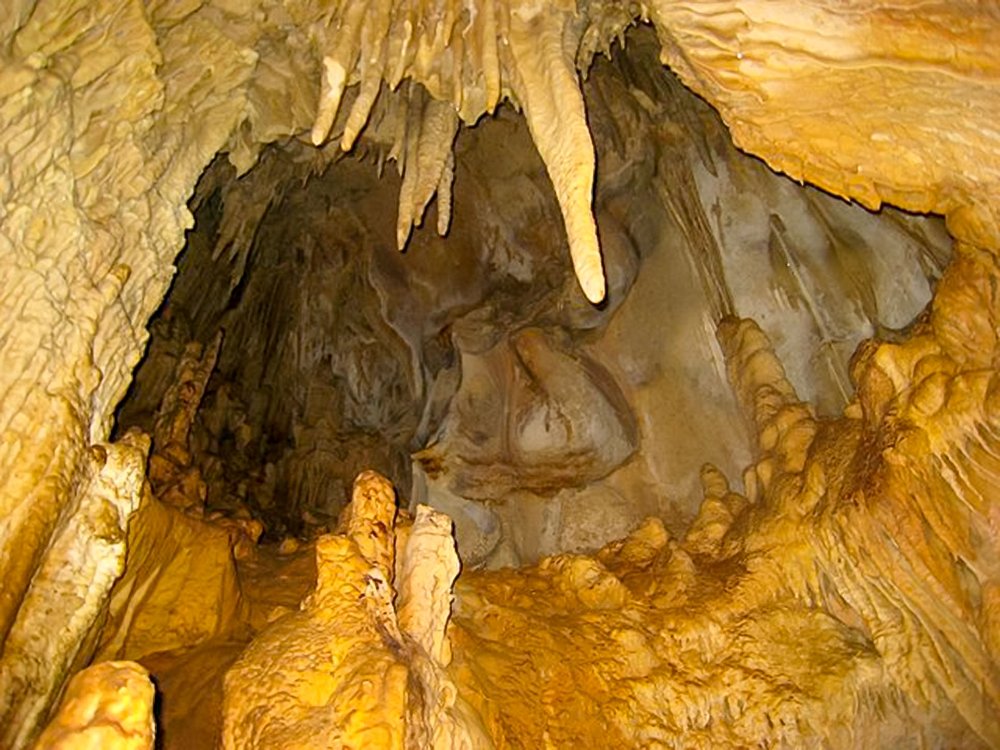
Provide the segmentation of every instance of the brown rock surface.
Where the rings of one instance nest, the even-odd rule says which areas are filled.
[[[728,321],[720,331],[736,390],[758,437],[758,459],[749,473],[750,503],[731,494],[715,470],[705,472],[707,503],[687,539],[678,546],[655,519],[593,558],[563,555],[522,570],[470,574],[459,580],[454,638],[458,681],[467,699],[481,712],[496,743],[585,747],[605,747],[609,737],[628,746],[739,747],[762,742],[782,746],[885,746],[920,739],[941,746],[994,746],[999,741],[994,606],[986,592],[992,590],[997,548],[991,525],[996,502],[990,497],[998,447],[990,430],[989,375],[955,351],[945,354],[933,318],[905,344],[870,346],[855,363],[859,400],[839,419],[817,421],[798,400],[766,339],[751,321]],[[938,289],[938,306],[981,306],[997,304],[964,290],[982,288],[974,276],[998,273],[992,256],[965,248]],[[724,527],[707,537],[712,507],[726,509]],[[952,431],[957,420],[977,438],[961,439]]]

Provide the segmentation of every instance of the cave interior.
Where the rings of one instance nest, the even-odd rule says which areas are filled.
[[[86,14],[84,4],[19,2],[0,68],[0,132],[10,133],[3,214],[10,366],[3,415],[8,480],[1,496],[0,748],[1000,747],[1000,16],[974,2],[909,15],[880,3],[102,2],[118,15]],[[47,215],[45,169],[25,170],[18,156],[63,126],[72,184]],[[125,138],[89,119],[143,123],[169,158],[99,144]],[[455,62],[486,46],[481,27],[495,12],[506,20],[481,71]],[[117,92],[145,64],[163,81],[161,101],[143,105],[140,85]],[[77,119],[46,125],[41,89]],[[91,62],[115,31],[130,52]],[[414,51],[393,47],[397,23],[409,23]],[[94,294],[71,295],[77,265]]]

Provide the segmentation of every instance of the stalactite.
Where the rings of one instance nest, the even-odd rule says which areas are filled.
[[[591,208],[595,164],[593,147],[587,126],[583,100],[576,74],[574,50],[579,42],[574,36],[576,21],[571,15],[546,12],[533,8],[511,10],[510,48],[514,66],[512,86],[522,104],[530,131],[552,181],[563,214],[570,251],[577,277],[587,298],[596,305],[604,299],[606,291],[596,227]]]
[[[442,183],[448,180],[449,165],[453,163],[451,154],[453,141],[458,127],[458,119],[451,105],[433,100],[425,101],[420,92],[410,102],[410,110],[405,145],[400,161],[403,177],[399,199],[399,211],[397,223],[397,246],[402,250],[405,246],[414,224],[421,226],[426,207]],[[438,193],[439,214],[448,217],[451,209],[442,205],[445,200],[450,201],[450,180],[444,194]]]
[[[504,94],[523,106],[562,209],[573,264],[586,297],[595,304],[605,299],[605,282],[592,208],[594,157],[577,78],[577,58],[586,66],[601,40],[620,32],[632,19],[621,13],[602,13],[589,31],[586,50],[580,51],[585,25],[567,8],[544,9],[487,2],[470,10],[453,1],[440,2],[433,12],[414,4],[390,5],[384,1],[352,0],[324,21],[320,34],[337,40],[322,58],[321,89],[311,140],[317,146],[325,141],[336,121],[345,88],[359,78],[360,87],[341,137],[341,147],[348,150],[364,127],[383,82],[393,91],[406,76],[424,85],[433,97],[420,118],[412,114],[405,147],[398,140],[393,152],[403,160],[404,185],[400,199],[398,243],[405,245],[411,224],[418,223],[428,200],[440,182],[459,118],[472,123],[484,112],[491,112]],[[421,177],[406,178],[417,171]]]

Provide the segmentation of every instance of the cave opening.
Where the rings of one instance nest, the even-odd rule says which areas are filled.
[[[950,254],[942,222],[885,209],[877,215],[776,175],[762,163],[735,150],[718,116],[655,61],[657,42],[649,29],[634,29],[625,48],[595,62],[584,91],[598,158],[594,205],[610,288],[609,300],[596,307],[580,296],[570,269],[558,204],[523,118],[509,107],[458,133],[448,232],[436,233],[439,195],[400,255],[396,247],[401,180],[377,131],[350,153],[331,155],[293,139],[271,147],[240,177],[223,154],[203,174],[191,203],[195,218],[172,288],[151,323],[151,343],[117,415],[117,434],[136,426],[155,437],[150,476],[155,494],[187,511],[257,519],[267,541],[314,538],[335,528],[357,473],[374,468],[392,480],[409,507],[425,501],[454,517],[461,559],[470,567],[524,564],[558,552],[592,552],[654,515],[682,535],[702,503],[699,471],[706,460],[734,478],[749,461],[747,432],[730,392],[714,330],[725,316],[754,317],[771,337],[796,386],[823,416],[839,413],[851,395],[848,360],[861,339],[905,328],[923,310]],[[170,417],[184,422],[181,438],[171,438]],[[178,403],[182,381],[196,401]]]

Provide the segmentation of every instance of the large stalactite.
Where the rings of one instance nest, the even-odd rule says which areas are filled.
[[[141,660],[163,689],[162,739],[186,748],[214,742],[220,731],[224,747],[1000,746],[1000,512],[996,394],[1000,269],[1000,15],[987,3],[14,0],[0,17],[0,748],[71,746],[88,736],[107,747],[150,747],[152,694]],[[404,259],[378,265],[371,245],[353,267],[329,248],[313,260],[361,269],[338,279],[348,302],[359,279],[373,285],[349,310],[361,336],[397,336],[397,355],[371,361],[407,374],[383,378],[401,402],[436,404],[397,420],[399,444],[416,453],[425,492],[462,500],[458,512],[521,493],[552,493],[600,482],[599,507],[622,495],[654,516],[600,551],[544,557],[529,567],[457,573],[458,558],[445,515],[417,503],[397,510],[391,484],[363,473],[343,514],[309,491],[328,465],[309,461],[328,443],[308,407],[283,421],[297,424],[289,474],[311,517],[320,505],[332,511],[308,546],[287,539],[280,557],[261,556],[256,545],[268,517],[205,512],[200,410],[215,369],[235,374],[234,354],[205,321],[179,344],[173,366],[143,378],[154,385],[146,434],[124,430],[110,439],[192,217],[187,205],[204,170],[198,199],[204,211],[220,200],[216,244],[204,248],[215,294],[255,300],[257,243],[266,235],[269,207],[295,205],[293,183],[364,170],[338,163],[346,151],[401,172],[387,251],[411,245]],[[442,302],[429,289],[452,278],[414,259],[432,241],[419,229],[432,204],[438,232],[475,246],[517,212],[493,207],[477,159],[546,193],[523,226],[555,226],[557,251],[470,261],[479,277]],[[955,247],[947,256],[931,230],[897,214],[876,225],[820,193],[795,198],[794,223],[773,207],[791,201],[761,166],[741,163],[701,105],[681,104],[654,55],[718,111],[736,145],[788,175],[876,210],[883,204],[944,216]],[[733,260],[745,245],[765,247],[784,298],[822,331],[818,365],[792,361],[806,349],[755,306],[754,267]],[[691,391],[722,426],[736,409],[746,416],[725,440],[720,426],[690,431],[691,440],[663,426],[670,414],[702,414],[664,383],[674,354],[702,347],[705,371],[725,372],[736,406],[707,377]],[[938,283],[930,306],[906,327],[915,310],[887,325],[877,270],[848,249],[860,240],[891,249],[897,291]],[[701,496],[671,509],[641,496],[665,482],[658,445],[681,454],[691,493],[701,445]],[[651,280],[687,267],[705,315],[692,327]],[[537,162],[504,160],[506,107],[521,109]],[[440,376],[441,331],[455,329],[462,383]],[[649,327],[688,327],[641,362],[623,355],[649,346]],[[802,271],[821,266],[801,246],[819,228],[838,271]],[[732,216],[766,215],[760,236],[721,229]],[[861,315],[825,311],[823,296],[856,295]],[[355,372],[365,353],[345,334],[340,373]],[[557,549],[528,544],[492,562],[528,561]],[[681,253],[651,247],[667,228],[684,236]],[[870,325],[865,343],[836,329],[847,318]],[[536,500],[509,498],[506,531]],[[489,383],[511,396],[507,408],[489,408]],[[407,325],[390,300],[440,330]],[[383,226],[355,229],[358,238],[382,238]],[[300,286],[320,264],[288,274]],[[300,331],[314,331],[317,317],[296,317]],[[829,290],[822,275],[854,281]],[[652,24],[657,42],[629,27]]]

